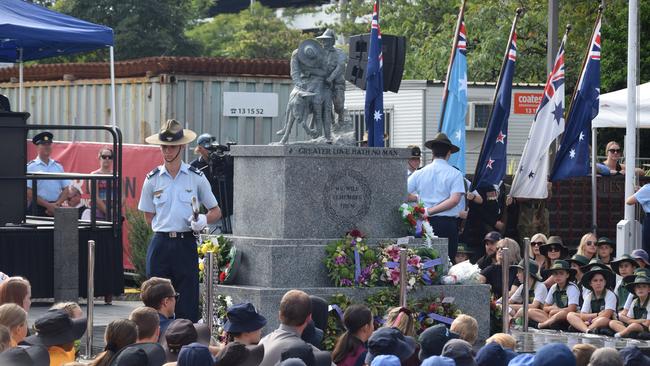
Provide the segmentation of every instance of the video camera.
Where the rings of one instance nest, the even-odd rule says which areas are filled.
[[[236,145],[236,142],[227,142],[225,145],[214,142],[206,149],[209,151],[209,175],[208,179],[211,183],[213,191],[220,205],[223,218],[226,219],[233,214],[233,188],[234,158],[226,152],[230,151],[232,145]],[[226,233],[229,232],[229,224],[226,228]]]

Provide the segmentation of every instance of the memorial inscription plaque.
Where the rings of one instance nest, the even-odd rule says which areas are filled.
[[[342,226],[351,226],[363,220],[368,213],[371,204],[372,192],[367,180],[361,172],[349,169],[336,171],[329,175],[325,185],[323,197],[325,210],[327,217],[335,223]]]

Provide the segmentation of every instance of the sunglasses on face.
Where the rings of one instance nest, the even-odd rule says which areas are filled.
[[[609,149],[608,152],[613,153],[613,154],[618,153],[620,154],[622,150],[620,149]]]
[[[100,155],[100,158],[103,160],[110,160],[112,159],[112,155]]]
[[[544,244],[544,242],[531,242],[530,245],[532,246],[536,246],[538,247]]]
[[[594,241],[588,241],[587,240],[586,245],[591,246],[595,246],[597,243]]]
[[[180,293],[176,293],[178,292],[175,293],[172,295],[167,296],[167,298],[171,298],[173,297],[177,302],[180,296]]]
[[[551,252],[559,252],[562,250],[558,247],[552,246],[553,247],[549,247],[548,251]]]

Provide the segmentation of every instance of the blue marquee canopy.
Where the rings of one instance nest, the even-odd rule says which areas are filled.
[[[22,49],[22,61],[26,61],[90,51],[99,48],[113,46],[113,30],[108,27],[91,23],[20,0],[0,0],[0,62],[17,62],[21,60],[19,50]]]

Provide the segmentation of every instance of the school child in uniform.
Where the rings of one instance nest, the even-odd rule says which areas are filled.
[[[618,338],[625,337],[633,333],[646,332],[650,326],[650,278],[643,276],[637,276],[633,283],[628,284],[628,290],[636,295],[626,316],[620,317],[620,320],[612,320],[609,325],[611,329],[617,332],[614,336]]]
[[[625,285],[628,283],[624,281],[625,278],[634,274],[634,270],[638,268],[638,264],[629,254],[623,254],[621,257],[611,262],[612,270],[622,278],[618,280],[614,291],[618,298],[617,311],[621,311],[624,307],[625,302],[630,294]]]
[[[531,309],[541,309],[545,301],[548,291],[538,272],[539,271],[538,264],[533,260],[529,260],[529,290],[526,298],[529,304],[529,315]],[[523,305],[524,298],[522,294],[524,286],[524,259],[517,265],[510,266],[517,268],[517,278],[521,284],[510,298],[509,301],[511,310],[510,315],[514,318],[518,318],[523,316]]]
[[[474,252],[470,249],[463,243],[459,243],[458,246],[455,258],[454,259],[454,263],[457,264],[465,261],[470,259]]]
[[[584,298],[584,302],[579,313],[571,313],[567,315],[567,320],[572,327],[581,332],[588,333],[594,333],[600,328],[604,328],[608,327],[610,321],[616,313],[617,301],[616,295],[612,290],[615,284],[615,275],[611,270],[600,268],[596,266],[584,274],[581,282],[583,287],[589,290],[588,295]]]
[[[633,283],[637,276],[647,277],[650,278],[650,269],[640,267],[635,269],[632,275],[624,277],[621,281],[626,284],[625,287],[627,288],[629,284]],[[623,316],[627,316],[628,311],[631,309],[632,303],[635,297],[634,293],[628,290],[628,294],[627,298],[624,303],[623,309],[619,311],[619,319]]]
[[[567,313],[568,314],[577,310],[580,300],[580,291],[575,283],[572,282],[577,270],[571,268],[569,262],[562,260],[556,260],[549,269],[555,283],[551,287],[545,299],[545,304],[542,309],[531,309],[529,312],[529,318],[537,322],[540,329],[549,328],[559,329],[565,326]]]

